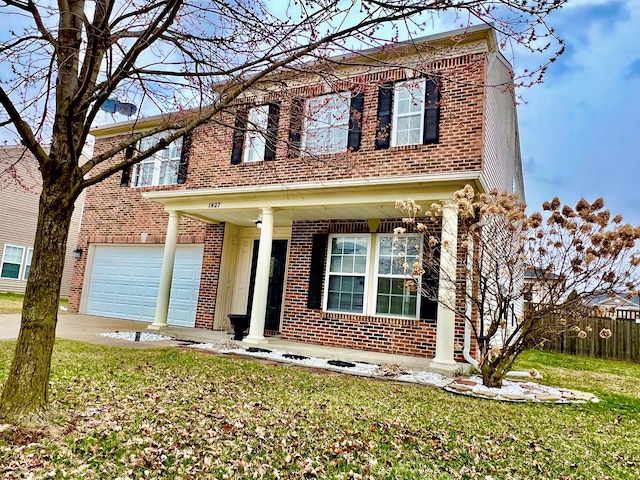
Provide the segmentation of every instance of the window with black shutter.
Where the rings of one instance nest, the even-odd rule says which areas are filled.
[[[390,147],[421,144],[429,144],[438,143],[439,139],[440,105],[440,88],[438,82],[432,78],[418,78],[395,83],[387,83],[380,85],[378,93],[378,121],[375,145],[376,149],[386,149]]]

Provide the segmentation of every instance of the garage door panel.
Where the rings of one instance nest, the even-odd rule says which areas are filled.
[[[163,246],[95,246],[86,312],[90,314],[138,320],[153,321],[155,316],[155,310],[163,256]],[[179,246],[176,252],[168,321],[170,325],[194,326],[202,259],[203,246]]]

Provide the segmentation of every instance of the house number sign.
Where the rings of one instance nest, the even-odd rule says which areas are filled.
[[[221,206],[221,202],[211,202],[208,204],[209,208],[219,208]]]

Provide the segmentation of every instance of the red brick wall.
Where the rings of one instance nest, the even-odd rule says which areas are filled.
[[[308,309],[306,304],[310,269],[312,239],[314,234],[339,230],[346,231],[350,229],[337,228],[328,221],[296,221],[293,226],[291,238],[290,255],[281,334],[281,338],[287,340],[359,349],[392,354],[431,357],[435,356],[436,330],[436,320],[385,318],[348,314],[330,313]],[[457,318],[455,330],[455,342],[463,345],[464,325],[462,318]],[[456,361],[463,361],[461,349],[456,354]],[[342,226],[351,226],[345,222],[337,222]],[[350,230],[364,231],[357,227]]]
[[[217,224],[215,225],[207,225],[204,240],[204,249],[202,267],[202,271],[200,281],[200,289],[196,314],[195,327],[212,330],[213,326],[215,307],[219,278],[225,224]]]
[[[442,101],[440,127],[440,140],[438,144],[395,147],[384,150],[375,150],[378,86],[388,80],[403,80],[405,74],[403,69],[362,75],[332,85],[334,90],[358,89],[364,91],[365,99],[363,117],[361,150],[356,153],[345,153],[314,158],[307,156],[287,157],[291,98],[318,95],[318,87],[310,87],[289,92],[280,98],[281,104],[276,161],[230,164],[233,131],[220,125],[233,125],[233,117],[229,112],[216,121],[198,128],[193,134],[187,181],[183,188],[200,188],[241,186],[384,176],[470,171],[481,170],[483,139],[484,78],[486,61],[484,55],[467,55],[454,62],[442,63]]]

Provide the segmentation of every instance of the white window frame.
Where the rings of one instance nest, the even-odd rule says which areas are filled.
[[[177,184],[179,167],[181,156],[183,139],[180,137],[172,142],[164,149],[159,151],[133,166],[131,184],[132,188],[172,185]],[[163,135],[159,133],[140,140],[138,143],[138,149],[142,151],[147,150],[157,143]],[[151,179],[148,183],[145,179],[149,176],[147,175],[141,175],[145,168],[151,167]],[[163,132],[169,135],[172,133]]]
[[[347,151],[351,100],[351,92],[346,91],[319,96],[308,99],[306,103],[302,144],[305,151],[312,154],[320,155],[333,154]],[[340,108],[334,108],[339,104]]]
[[[269,111],[269,104],[251,108],[248,114],[247,131],[245,136],[244,155],[244,162],[251,162],[264,161],[267,142],[267,131]]]
[[[391,133],[391,147],[399,146],[416,145],[423,143],[425,107],[426,89],[426,81],[423,77],[422,79],[412,79],[396,83],[394,89],[393,111]],[[398,122],[403,118],[414,117],[419,115],[419,133],[417,142],[411,142],[399,143],[398,138],[399,133]],[[420,107],[418,112],[408,112],[401,114],[397,111],[400,101],[400,95],[405,92],[410,91],[408,87],[417,88],[422,95],[422,99],[414,101]],[[410,97],[414,96],[411,93]]]
[[[28,275],[30,271],[31,264],[32,262],[33,248],[27,248],[24,258],[22,276],[22,278],[25,282],[28,278]]]
[[[379,274],[380,238],[387,237],[393,238],[394,234],[329,234],[328,240],[324,279],[323,310],[328,313],[336,313],[348,315],[360,315],[385,318],[419,319],[421,297],[420,293],[421,281],[416,294],[416,310],[414,315],[381,314],[377,313],[378,284],[379,278],[390,278],[408,280],[412,265],[409,265],[409,272],[405,275],[399,275]],[[349,237],[367,238],[367,248],[365,274],[353,273],[331,272],[332,240],[336,238],[351,238]],[[361,312],[328,309],[330,276],[364,276],[364,292],[363,307]],[[411,237],[420,238],[419,234],[406,234],[399,238],[406,238]],[[424,254],[422,244],[420,246],[420,259]]]
[[[407,262],[408,266],[408,270],[399,274],[389,273],[380,273],[379,269],[380,263],[381,240],[384,238],[391,238],[393,246],[395,239],[421,238],[419,234],[404,234],[397,237],[392,234],[376,234],[375,243],[376,249],[374,263],[374,274],[373,291],[371,296],[372,300],[372,311],[374,315],[379,317],[400,318],[407,318],[414,319],[419,318],[421,297],[420,292],[422,280],[418,279],[417,289],[414,293],[416,297],[415,307],[416,309],[414,314],[407,315],[403,314],[381,313],[377,313],[377,303],[380,279],[401,280],[405,283],[411,274],[414,260]],[[403,296],[411,296],[411,291],[404,285],[403,292]],[[421,243],[419,245],[419,262],[423,257],[423,247]]]
[[[22,246],[9,244],[5,244],[3,251],[2,262],[0,262],[0,278],[4,279],[13,280],[21,280],[22,278],[23,268],[24,264],[26,247]],[[5,263],[14,265],[17,263],[13,261],[9,262],[5,261],[7,253],[8,248],[13,248],[21,250],[18,274],[17,278],[2,276],[2,271],[4,268]]]

